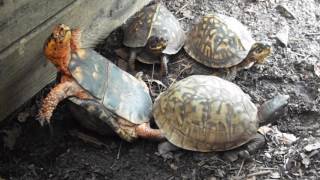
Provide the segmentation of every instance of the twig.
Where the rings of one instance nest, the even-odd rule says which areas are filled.
[[[178,21],[183,21],[181,20],[188,18],[184,16],[184,17],[178,19]]]
[[[239,170],[237,174],[237,176],[239,176],[243,167],[245,160],[243,159]]]
[[[188,0],[186,4],[185,4],[175,12],[176,15],[186,7],[190,4],[189,3]]]
[[[309,36],[316,35],[320,35],[320,32],[312,32],[310,33],[305,33],[305,35]]]
[[[167,86],[160,81],[155,79],[148,79],[147,82],[152,83],[154,82],[155,83],[158,85],[160,85],[164,88],[167,88]],[[159,86],[157,87],[160,88]]]
[[[93,137],[83,133],[76,130],[70,130],[69,133],[71,136],[76,137],[83,141],[87,143],[91,143],[97,146],[108,147],[107,145],[97,139]]]
[[[258,168],[261,170],[277,170],[279,168],[271,168],[267,167]]]
[[[121,141],[118,151],[116,160],[117,158],[117,161],[120,157],[120,155],[122,144],[123,141]]]
[[[173,81],[170,85],[169,87],[170,89],[171,85],[175,83],[175,82],[180,76],[184,71],[192,67],[190,64],[189,65],[185,65],[185,67],[181,70]]]
[[[249,174],[246,176],[249,177],[256,176],[268,174],[273,172],[271,171],[259,171],[261,172],[257,172]]]

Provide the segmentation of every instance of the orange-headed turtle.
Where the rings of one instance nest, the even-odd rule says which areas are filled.
[[[55,86],[44,100],[38,116],[42,126],[45,122],[50,123],[50,119],[54,110],[60,101],[68,98],[80,108],[92,117],[87,119],[88,115],[79,119],[84,125],[91,124],[85,121],[92,121],[95,119],[108,125],[122,138],[128,141],[141,137],[161,137],[159,130],[151,129],[148,124],[152,108],[152,101],[147,86],[143,81],[139,80],[122,70],[100,55],[91,49],[81,49],[81,44],[79,43],[80,35],[80,30],[72,30],[66,25],[61,24],[56,26],[48,39],[44,47],[44,52],[47,59],[53,63],[61,74],[60,83]],[[90,123],[95,125],[95,122]]]
[[[237,20],[235,18],[220,14],[209,14],[204,16],[198,17],[187,37],[184,47],[185,51],[196,61],[209,67],[218,69],[221,68],[226,70],[227,74],[224,78],[230,80],[234,79],[237,71],[243,69],[248,69],[255,63],[263,63],[268,55],[271,53],[271,46],[267,43],[257,42],[252,38],[251,34],[243,24]]]
[[[251,102],[249,95],[246,94],[235,84],[215,76],[194,75],[186,78],[174,84],[158,96],[154,103],[153,112],[156,123],[166,138],[171,143],[165,142],[164,144],[160,144],[159,149],[160,153],[165,153],[175,146],[188,150],[204,152],[215,151],[223,151],[233,149],[248,143],[244,151],[248,154],[264,144],[265,140],[263,135],[257,133],[259,122],[264,122],[280,112],[287,103],[289,95],[279,95],[266,102],[258,108]]]
[[[129,67],[131,71],[135,71],[135,60],[137,60],[147,64],[161,63],[161,74],[166,75],[168,71],[167,64],[168,60],[167,55],[176,54],[182,47],[184,43],[185,39],[185,34],[181,27],[179,22],[175,17],[166,7],[159,3],[148,6],[144,8],[134,16],[125,24],[124,29],[124,39],[123,44],[131,49],[130,54],[129,63]]]

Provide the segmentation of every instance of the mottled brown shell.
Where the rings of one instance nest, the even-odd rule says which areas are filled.
[[[251,101],[249,96],[242,91],[238,86],[230,82],[214,76],[194,75],[184,79],[174,84],[166,91],[158,96],[154,104],[153,113],[156,123],[170,142],[177,146],[185,149],[204,152],[215,151],[222,151],[235,148],[247,142],[256,134],[258,126],[257,113],[257,108]]]
[[[252,38],[250,33],[244,25],[234,18],[219,14],[213,15],[208,15],[198,18],[196,23],[193,26],[186,40],[184,48],[187,53],[194,59],[199,62],[209,67],[216,68],[225,68],[234,66],[238,64],[245,59],[248,53],[252,46],[255,42]]]
[[[123,44],[129,47],[144,47],[147,43],[148,39],[152,36],[162,37],[163,39],[167,40],[167,47],[163,51],[163,53],[168,54],[174,54],[178,52],[184,44],[185,38],[185,34],[180,25],[179,21],[175,17],[166,7],[159,3],[144,8],[128,21],[124,27],[124,39]]]

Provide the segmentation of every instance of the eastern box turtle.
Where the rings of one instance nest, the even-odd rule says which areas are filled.
[[[200,63],[212,68],[226,68],[227,74],[225,78],[230,80],[234,79],[237,71],[241,69],[248,69],[255,63],[263,63],[265,59],[271,52],[271,46],[267,43],[255,42],[250,33],[244,25],[237,20],[235,18],[220,14],[209,15],[198,17],[187,37],[184,47],[185,51],[195,60]]]
[[[128,47],[130,47],[129,67],[131,71],[135,70],[135,59],[147,64],[161,63],[161,75],[167,74],[168,70],[167,65],[168,60],[167,55],[176,54],[180,50],[184,43],[185,39],[185,34],[181,27],[179,22],[175,17],[166,7],[159,3],[146,7],[139,12],[127,22],[124,26],[124,37],[123,44]]]
[[[79,119],[85,126],[91,123],[85,121],[100,121],[108,125],[125,140],[130,141],[136,138],[153,136],[155,134],[159,136],[159,130],[153,130],[148,125],[149,119],[151,115],[152,105],[152,101],[147,87],[145,83],[135,78],[128,73],[122,70],[100,55],[91,49],[81,49],[81,44],[79,44],[80,30],[72,30],[66,25],[61,24],[56,26],[48,39],[44,47],[44,51],[46,56],[56,67],[61,75],[60,82],[52,89],[44,100],[38,116],[42,126],[45,122],[49,123],[53,112],[59,102],[67,98],[77,105],[85,111],[94,118],[86,118],[89,116],[80,117]],[[97,122],[90,122],[95,125]]]
[[[186,78],[174,84],[158,96],[154,103],[153,112],[156,123],[163,134],[169,142],[178,147],[189,150],[202,152],[217,151],[223,151],[233,149],[242,145],[248,142],[254,138],[258,139],[261,142],[252,142],[251,145],[254,145],[248,150],[252,151],[260,144],[264,144],[264,137],[260,138],[256,138],[259,122],[267,120],[274,117],[287,103],[289,95],[280,95],[266,102],[258,108],[251,102],[249,95],[245,94],[236,84],[215,76],[195,75]],[[159,151],[164,152],[163,145],[160,144]]]

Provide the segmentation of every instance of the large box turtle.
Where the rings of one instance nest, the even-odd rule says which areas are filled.
[[[100,55],[91,49],[81,49],[81,44],[79,44],[80,31],[70,29],[67,25],[60,24],[55,27],[52,33],[45,43],[44,50],[45,56],[55,65],[61,75],[60,82],[52,89],[44,100],[38,115],[42,126],[45,122],[49,123],[53,112],[59,102],[67,98],[77,105],[94,118],[87,118],[88,116],[83,117],[79,119],[82,124],[87,125],[91,123],[85,121],[96,121],[90,124],[95,124],[98,121],[103,122],[111,127],[119,136],[128,141],[131,141],[139,137],[159,136],[160,132],[149,128],[148,124],[152,108],[152,101],[146,84],[142,81],[135,78],[128,73],[122,70]]]
[[[161,131],[168,141],[175,146],[188,150],[204,152],[215,151],[223,151],[233,149],[245,144],[254,138],[261,142],[252,142],[253,147],[264,143],[264,137],[260,138],[255,138],[260,135],[257,132],[260,121],[264,122],[281,110],[287,103],[289,95],[279,95],[272,99],[266,102],[258,108],[250,101],[250,96],[245,93],[235,84],[215,76],[195,75],[186,78],[174,84],[156,98],[153,109],[153,113],[155,121]],[[159,146],[159,151],[164,154],[167,150],[168,142]],[[256,150],[251,147],[250,151]]]

